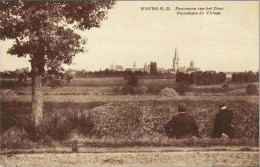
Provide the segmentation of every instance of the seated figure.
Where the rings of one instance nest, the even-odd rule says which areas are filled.
[[[186,105],[184,104],[182,104],[178,106],[179,115],[173,116],[171,120],[167,122],[165,126],[164,127],[166,133],[169,138],[173,138],[174,137],[178,139],[181,138],[189,137],[194,136],[200,138],[200,136],[198,132],[198,127],[195,121],[194,120],[193,116],[186,114]]]
[[[220,138],[224,136],[228,136],[230,138],[234,138],[233,128],[232,126],[233,112],[231,110],[227,109],[227,105],[224,103],[222,103],[219,107],[220,109],[218,113],[217,113],[215,118],[213,130],[211,138]]]

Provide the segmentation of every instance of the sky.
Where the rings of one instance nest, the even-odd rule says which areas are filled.
[[[211,70],[229,72],[246,71],[251,70],[256,72],[259,68],[259,1],[253,1],[249,2],[243,1],[231,1],[227,2],[213,1],[186,1],[182,2],[178,1],[118,1],[113,9],[109,10],[107,17],[109,18],[102,22],[101,28],[94,28],[82,32],[78,32],[81,36],[89,38],[85,47],[88,51],[84,53],[77,54],[73,61],[73,65],[65,68],[92,71],[109,68],[112,63],[128,68],[133,66],[134,60],[139,68],[143,67],[145,63],[149,64],[152,61],[157,62],[157,67],[164,68],[172,68],[172,61],[174,56],[175,48],[177,48],[181,67],[188,67],[191,60],[202,70]],[[6,51],[12,45],[13,41],[7,40],[5,41],[0,41],[0,71],[11,70],[18,68],[31,67],[27,58],[19,58],[7,54]],[[176,7],[181,8],[188,8],[211,7],[224,8],[219,15],[177,15]],[[141,7],[169,7],[170,10],[159,11],[141,10]],[[187,10],[182,10],[182,12],[187,12]]]

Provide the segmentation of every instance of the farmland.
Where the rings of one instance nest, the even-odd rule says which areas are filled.
[[[81,146],[108,147],[143,146],[216,146],[230,146],[234,145],[241,146],[257,146],[258,124],[258,96],[250,96],[246,94],[246,88],[247,84],[239,84],[229,83],[228,88],[224,88],[220,85],[192,86],[190,90],[183,95],[179,96],[166,96],[156,93],[156,91],[133,95],[124,95],[115,93],[115,88],[125,87],[126,81],[122,78],[93,78],[83,79],[75,78],[70,83],[64,82],[63,87],[54,88],[43,86],[44,98],[44,120],[49,126],[42,127],[44,136],[37,142],[44,147],[50,145],[69,146],[72,140],[78,140]],[[26,86],[21,86],[17,85],[15,80],[1,80],[2,90],[7,90],[7,96],[1,96],[1,109],[3,121],[1,125],[2,133],[12,127],[23,127],[25,130],[29,128],[31,105],[30,107],[31,95],[30,81]],[[163,126],[172,116],[177,114],[177,108],[180,103],[186,103],[188,106],[188,113],[194,116],[199,127],[200,134],[204,137],[201,139],[191,139],[183,140],[169,139],[164,132]],[[224,101],[228,103],[229,108],[234,111],[234,119],[235,133],[237,137],[235,140],[216,140],[210,139],[214,118],[220,103]],[[151,89],[175,88],[174,80],[168,79],[141,79],[139,82],[139,87],[145,87]],[[17,145],[13,148],[28,148],[35,147],[35,141],[30,141],[30,133],[23,145]],[[5,140],[10,141],[8,135],[10,132],[3,136]],[[2,147],[8,147],[8,143],[2,143]]]
[[[62,87],[58,87],[55,89],[47,86],[43,87],[43,91],[45,95],[113,95],[117,94],[114,89],[120,89],[126,85],[126,80],[123,78],[76,78],[68,82],[64,82]],[[221,85],[192,86],[190,91],[186,92],[186,96],[219,96],[226,95],[237,96],[246,95],[246,88],[247,84],[239,84],[229,83],[227,88],[225,88]],[[144,89],[143,94],[151,95],[151,94],[157,93],[162,89],[166,87],[175,88],[176,84],[174,79],[140,79],[138,84],[140,88]],[[1,89],[10,89],[14,91],[18,95],[31,95],[30,80],[27,84],[27,86],[18,86],[16,79],[0,79]]]

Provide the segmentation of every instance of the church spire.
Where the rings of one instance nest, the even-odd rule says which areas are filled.
[[[177,48],[175,48],[175,55],[173,59],[173,69],[175,72],[179,70],[179,59],[178,55]]]
[[[177,49],[176,47],[175,49],[175,53],[174,60],[179,60]]]

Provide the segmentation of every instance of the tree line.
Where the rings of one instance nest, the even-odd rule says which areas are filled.
[[[207,85],[220,84],[224,82],[225,82],[226,78],[226,74],[222,72],[217,73],[209,72],[194,72],[190,74],[181,72],[180,72],[176,74],[176,82],[179,83],[191,84],[202,85]]]
[[[95,72],[89,71],[80,70],[82,71],[76,71],[74,77],[77,78],[93,78],[98,77],[96,78],[111,77],[127,77],[132,75],[133,74],[140,78],[158,78],[158,79],[162,78],[166,79],[170,79],[174,78],[174,74],[170,73],[164,73],[156,72],[156,74],[151,73],[144,71],[133,71],[114,71],[106,69],[107,70],[93,71]]]
[[[232,74],[232,82],[245,83],[254,82],[258,82],[259,80],[259,73],[257,72],[255,73],[251,71],[247,72],[239,73],[236,73]]]

